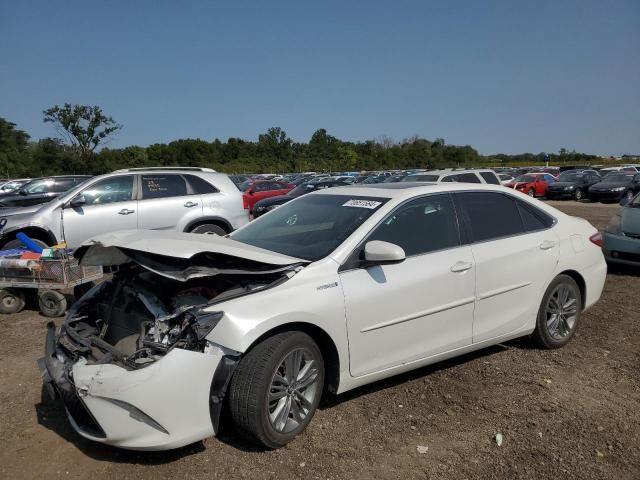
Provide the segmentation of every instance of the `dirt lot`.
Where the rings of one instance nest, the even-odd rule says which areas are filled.
[[[59,404],[41,404],[39,373],[34,362],[42,354],[46,320],[31,310],[0,320],[0,478],[132,478],[136,480],[170,478],[316,478],[320,479],[413,478],[463,479],[468,478],[513,478],[640,479],[640,305],[640,277],[630,272],[609,273],[602,300],[584,315],[577,335],[567,347],[556,352],[533,349],[526,341],[517,341],[379,383],[325,401],[305,434],[282,450],[267,452],[254,450],[231,433],[177,451],[150,454],[121,451],[82,440],[70,428]],[[587,218],[601,229],[613,213],[616,206],[554,202],[566,212]],[[499,448],[493,438],[500,431],[505,441]]]

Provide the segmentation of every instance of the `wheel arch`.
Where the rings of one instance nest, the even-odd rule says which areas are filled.
[[[566,275],[573,279],[577,284],[580,290],[581,298],[581,304],[582,302],[581,308],[584,309],[586,304],[586,283],[582,275],[578,272],[574,270],[569,269],[561,272],[557,275]]]
[[[318,345],[322,353],[325,366],[325,390],[335,394],[338,390],[340,379],[340,359],[337,347],[330,335],[323,329],[315,324],[304,322],[290,322],[278,326],[269,330],[254,340],[246,350],[243,355],[249,351],[264,340],[277,334],[289,331],[301,331],[309,335]]]
[[[40,240],[51,246],[57,244],[58,242],[54,234],[48,229],[44,227],[34,226],[26,226],[24,227],[16,228],[4,233],[0,242],[3,246],[10,241],[16,239],[17,233],[22,232],[31,238]]]
[[[209,216],[205,217],[201,217],[192,221],[186,225],[183,231],[188,233],[197,227],[206,224],[214,224],[224,229],[226,233],[231,233],[233,230],[233,228],[229,222],[225,219],[221,217],[215,216]]]

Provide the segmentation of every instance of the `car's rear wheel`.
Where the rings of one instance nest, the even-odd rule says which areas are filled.
[[[227,233],[221,226],[214,224],[203,224],[191,229],[190,233],[215,235],[222,236],[226,235]]]
[[[324,363],[320,349],[310,336],[298,330],[275,335],[261,342],[247,353],[241,361],[233,376],[229,391],[229,404],[235,427],[248,439],[268,448],[278,448],[287,444],[305,429],[313,416],[321,398],[324,382]]]
[[[532,188],[530,188],[527,193],[529,197],[535,197],[535,190]]]
[[[549,349],[562,347],[571,340],[578,326],[582,303],[582,296],[579,288],[574,279],[567,275],[562,274],[555,278],[546,291],[540,306],[533,336],[534,340],[541,346]]]
[[[581,201],[583,198],[583,194],[582,189],[579,188],[575,191],[574,195],[574,199],[577,201]]]

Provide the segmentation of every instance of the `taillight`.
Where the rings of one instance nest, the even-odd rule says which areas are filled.
[[[603,243],[603,238],[600,232],[598,232],[589,237],[589,239],[591,242],[599,247],[602,247],[604,242]]]

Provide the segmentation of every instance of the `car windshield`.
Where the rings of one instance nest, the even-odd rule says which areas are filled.
[[[379,208],[388,200],[384,198],[325,194],[306,195],[285,204],[267,215],[260,217],[229,236],[234,240],[275,252],[312,261],[323,258],[333,251]]]
[[[515,181],[518,183],[526,183],[535,182],[536,179],[535,176],[531,175],[521,175],[517,177]]]
[[[250,180],[245,180],[245,181],[241,183],[238,185],[238,189],[241,191],[245,191],[251,185],[252,181]]]
[[[558,179],[559,182],[576,182],[583,177],[582,173],[571,172],[567,172],[561,174]]]
[[[304,183],[306,184],[303,184],[299,185],[289,192],[288,191],[287,196],[294,197],[298,197],[307,193],[309,193],[315,190],[316,188],[314,184]]]
[[[25,185],[21,190],[26,193],[30,194],[43,193],[48,192],[54,184],[56,182],[52,179],[41,179],[39,180],[35,180]]]
[[[631,174],[608,174],[604,180],[605,183],[626,183],[630,181],[633,177],[633,175]]]

